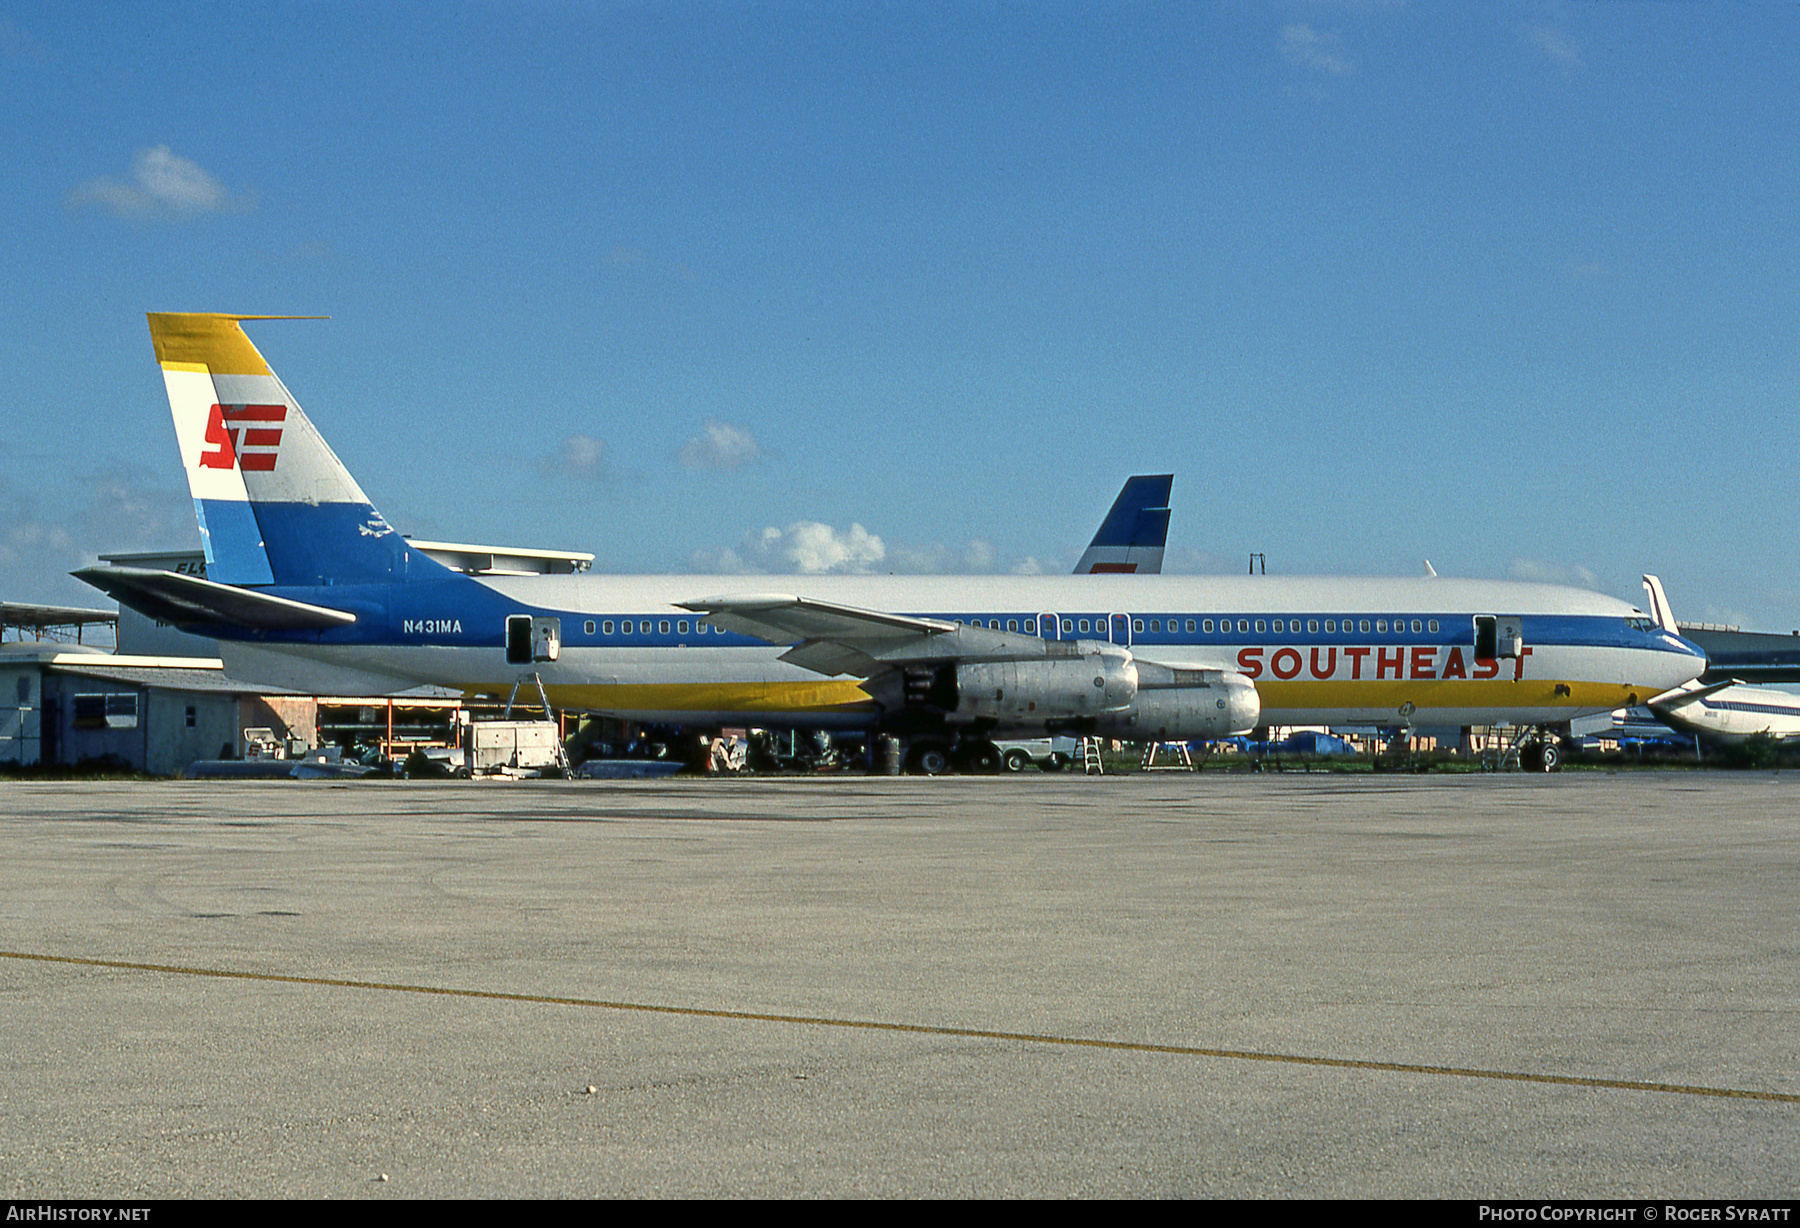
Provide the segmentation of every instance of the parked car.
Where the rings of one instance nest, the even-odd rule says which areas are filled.
[[[997,741],[1003,770],[1017,773],[1034,764],[1043,771],[1061,771],[1074,762],[1080,753],[1080,741],[1073,737],[1050,738]]]

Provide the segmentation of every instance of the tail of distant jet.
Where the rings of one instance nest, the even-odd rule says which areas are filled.
[[[1646,574],[1642,578],[1650,607],[1649,612],[1651,619],[1659,628],[1672,634],[1680,635],[1679,627],[1666,596],[1662,583],[1658,576]]]
[[[1170,516],[1170,496],[1173,475],[1136,475],[1128,478],[1095,536],[1074,569],[1075,574],[1106,573],[1158,574],[1161,570]]]
[[[148,318],[156,356],[163,371],[181,455],[194,501],[210,581],[236,586],[316,586],[387,581],[403,577],[409,559],[405,543],[372,504],[241,329],[240,320],[285,318],[191,313],[151,313]]]

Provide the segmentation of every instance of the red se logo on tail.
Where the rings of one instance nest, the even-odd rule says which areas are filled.
[[[242,471],[273,471],[283,431],[278,426],[252,425],[284,422],[287,412],[286,405],[214,405],[210,409],[204,442],[217,450],[202,452],[198,464],[204,468],[230,469],[237,465]]]

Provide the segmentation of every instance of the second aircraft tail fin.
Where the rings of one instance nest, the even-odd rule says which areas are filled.
[[[1645,574],[1642,578],[1649,605],[1649,613],[1652,620],[1660,629],[1679,636],[1679,628],[1659,578],[1655,575]]]
[[[1172,475],[1138,475],[1129,477],[1085,552],[1074,568],[1075,574],[1109,573],[1160,574],[1169,523]]]

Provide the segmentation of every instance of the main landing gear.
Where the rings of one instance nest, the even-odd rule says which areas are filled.
[[[1504,771],[1516,766],[1521,771],[1535,773],[1550,773],[1560,771],[1566,758],[1565,738],[1568,734],[1567,727],[1538,726],[1521,729],[1511,745],[1502,752],[1485,752],[1482,759],[1484,770]]]
[[[917,738],[910,743],[906,758],[907,771],[913,774],[933,776],[946,774],[953,770],[965,774],[996,774],[1002,769],[1003,762],[999,747],[985,738],[968,738],[951,741],[935,738]]]

